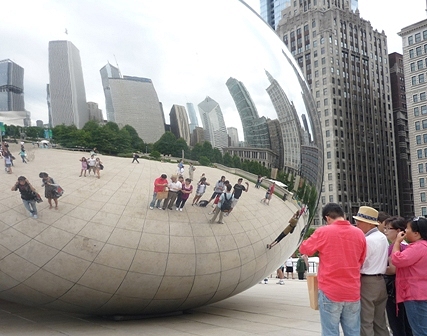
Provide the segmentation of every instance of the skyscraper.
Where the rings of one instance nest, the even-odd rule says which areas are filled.
[[[226,84],[231,95],[234,101],[240,117],[242,124],[245,141],[246,146],[258,148],[270,148],[270,143],[268,129],[265,117],[260,118],[255,105],[251,98],[249,93],[243,83],[234,78],[230,77],[227,81]]]
[[[188,113],[190,121],[190,125],[189,123],[190,129],[190,133],[192,133],[195,128],[199,126],[198,121],[197,115],[193,104],[191,103],[186,103]]]
[[[186,110],[184,106],[174,104],[171,109],[170,114],[170,122],[171,132],[178,138],[182,138],[186,141],[187,145],[190,145],[190,139],[191,141],[190,132],[188,118]]]
[[[427,216],[427,192],[426,188],[427,178],[427,99],[426,76],[427,32],[427,20],[423,20],[406,27],[401,30],[399,34],[402,38],[403,50],[403,65],[405,76],[406,102],[407,111],[410,148],[410,155],[412,179],[414,208],[415,216]]]
[[[222,112],[220,107],[218,103],[214,100],[208,96],[201,102],[198,105],[199,112],[201,116],[205,135],[205,140],[211,143],[212,147],[221,149],[228,146],[228,138],[224,120]]]
[[[310,8],[299,2],[293,2],[284,11],[277,32],[295,58],[310,86],[321,121],[325,164],[321,202],[336,202],[341,204],[348,215],[355,214],[361,205],[369,205],[392,214],[397,214],[399,210],[397,194],[398,190],[394,148],[393,143],[394,132],[391,103],[390,78],[388,72],[388,63],[387,42],[385,34],[373,29],[369,22],[361,18],[358,11],[352,12],[355,2],[347,0],[334,2],[313,1]],[[313,129],[315,137],[318,130]]]
[[[408,218],[414,214],[414,203],[412,191],[411,161],[410,150],[410,141],[408,123],[408,114],[406,98],[404,69],[403,62],[403,56],[398,53],[389,54],[389,61],[393,112],[394,126],[396,134],[395,143],[397,170],[398,177],[400,214],[403,218]]]
[[[239,145],[239,141],[238,132],[237,128],[233,127],[227,127],[227,131],[229,138],[230,136],[231,141],[230,146],[232,147],[236,147]]]
[[[102,122],[103,120],[102,110],[100,109],[99,108],[97,103],[93,102],[87,102],[88,111],[89,115],[89,119],[98,122]]]
[[[5,59],[0,61],[0,111],[25,111],[24,96],[24,69],[20,66],[9,59]]]
[[[67,125],[74,125],[78,128],[82,128],[89,119],[82,68],[79,51],[70,41],[49,41],[49,81],[50,111],[50,118],[52,127],[63,124]]]
[[[281,18],[281,13],[283,9],[290,5],[291,0],[260,0],[260,16],[274,29],[276,28]]]
[[[158,96],[151,79],[131,76],[121,76],[119,70],[110,64],[106,64],[100,71],[106,102],[107,116],[107,120],[116,122],[121,127],[128,125],[134,127],[141,139],[147,143],[154,143],[164,134],[165,130],[164,118],[160,102]]]

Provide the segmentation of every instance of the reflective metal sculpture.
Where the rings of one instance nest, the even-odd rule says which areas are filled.
[[[215,302],[239,293],[252,286],[274,270],[295,251],[315,211],[322,182],[323,170],[322,138],[315,104],[298,66],[280,39],[261,19],[240,0],[127,1],[93,4],[79,1],[55,6],[51,15],[67,18],[69,36],[65,36],[79,48],[85,81],[86,95],[97,99],[101,106],[104,101],[108,119],[122,125],[131,124],[145,141],[152,142],[162,135],[163,115],[172,117],[184,111],[189,113],[189,128],[184,127],[183,136],[189,138],[198,112],[204,129],[204,136],[216,147],[245,158],[246,153],[262,162],[275,173],[284,172],[291,183],[288,187],[278,184],[275,192],[280,194],[269,207],[258,202],[265,192],[254,188],[243,195],[235,211],[227,218],[225,224],[208,224],[204,209],[187,207],[183,213],[170,213],[147,209],[152,191],[152,178],[163,173],[155,163],[147,161],[151,168],[147,171],[141,188],[135,190],[134,184],[124,184],[118,197],[116,188],[92,184],[90,188],[70,180],[62,201],[74,206],[73,210],[44,225],[44,229],[51,233],[51,239],[40,239],[40,225],[28,226],[22,231],[22,217],[0,227],[0,298],[45,307],[94,314],[155,314],[187,309]],[[122,204],[120,214],[108,215],[109,206],[97,230],[84,229],[93,224],[93,219],[78,218],[80,230],[67,229],[79,212],[85,212],[88,205],[76,200],[88,191],[103,197],[93,199],[114,205],[130,193],[137,202]],[[228,148],[227,126],[235,126],[244,137],[245,147]],[[274,249],[265,248],[286,227],[288,233]],[[121,169],[113,172],[106,170],[105,175],[116,174],[110,185],[121,179]],[[57,166],[50,165],[51,174],[59,174],[62,162],[57,162]],[[301,215],[292,227],[288,227],[290,218],[299,211]],[[106,222],[117,217],[117,221],[106,227]],[[237,178],[228,173],[227,177],[233,183]],[[105,60],[115,58],[114,66]],[[175,169],[166,164],[160,169]],[[21,211],[22,205],[16,204],[16,211]],[[211,173],[211,182],[218,177]]]

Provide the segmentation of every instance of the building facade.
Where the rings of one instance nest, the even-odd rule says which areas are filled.
[[[191,140],[190,144],[191,146],[195,146],[198,143],[202,143],[205,141],[205,137],[204,130],[202,127],[196,127],[193,131],[191,135]]]
[[[106,102],[107,116],[107,120],[115,122],[121,127],[128,125],[132,126],[137,132],[140,138],[147,143],[154,143],[165,133],[165,123],[162,108],[156,91],[151,79],[131,76],[121,76],[117,68],[108,64],[100,70]]]
[[[239,157],[243,163],[244,160],[257,161],[265,167],[269,169],[276,168],[275,164],[277,161],[277,154],[271,150],[266,148],[261,148],[239,147],[229,147],[224,149],[224,153],[227,152],[233,157],[235,155]]]
[[[396,155],[399,193],[400,215],[405,218],[408,218],[414,214],[414,208],[412,188],[411,160],[410,151],[410,141],[408,123],[408,117],[406,99],[405,79],[403,63],[403,55],[396,53],[389,54],[390,77],[392,96],[393,114],[395,133],[395,147]]]
[[[0,111],[25,111],[24,96],[24,69],[20,66],[14,62],[9,59],[5,59],[0,61]]]
[[[190,121],[189,125],[190,129],[190,133],[192,133],[195,128],[199,126],[198,121],[197,114],[195,110],[194,105],[191,103],[186,103],[187,110],[189,119]]]
[[[182,138],[186,141],[187,145],[190,145],[191,140],[189,122],[186,110],[184,106],[174,104],[171,109],[170,114],[170,124],[171,132],[178,138]]]
[[[291,0],[260,0],[260,14],[264,21],[265,21],[274,29],[276,28],[281,18],[281,11],[291,4]]]
[[[73,125],[80,129],[89,120],[83,75],[79,50],[69,41],[49,41],[49,85],[50,113],[50,119],[52,127],[63,124],[68,126]]]
[[[403,65],[405,76],[406,104],[407,109],[410,150],[410,156],[412,179],[414,211],[415,216],[427,216],[427,190],[426,186],[427,180],[427,88],[426,81],[427,75],[426,71],[427,67],[427,20],[423,20],[402,29],[399,34],[402,38],[403,50]]]
[[[389,71],[388,66],[387,40],[384,33],[373,29],[369,22],[361,18],[358,10],[353,11],[355,3],[349,0],[324,2],[312,0],[310,8],[301,2],[294,2],[282,12],[283,15],[276,32],[288,47],[301,69],[311,90],[322,125],[323,148],[325,165],[321,198],[321,203],[334,202],[340,203],[349,217],[355,214],[361,205],[368,205],[391,214],[399,214],[398,194],[394,140],[394,132]]]
[[[218,103],[214,100],[208,96],[202,101],[198,105],[199,113],[201,117],[205,136],[205,140],[210,142],[213,148],[221,149],[228,147],[228,137],[224,120],[222,112],[220,107]]]

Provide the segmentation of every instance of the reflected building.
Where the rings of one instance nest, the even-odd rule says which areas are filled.
[[[191,135],[191,140],[190,144],[191,146],[195,146],[198,143],[202,143],[205,141],[205,137],[204,130],[202,127],[196,127],[193,131]]]
[[[255,105],[250,96],[250,95],[245,86],[242,82],[231,77],[227,80],[226,84],[231,95],[234,101],[242,123],[243,130],[246,146],[251,147],[270,148],[270,144],[267,124],[264,117],[260,118]]]
[[[197,114],[195,110],[194,105],[191,103],[186,103],[188,115],[190,120],[189,126],[190,130],[190,134],[192,133],[195,128],[199,126],[198,121]]]
[[[50,118],[49,118],[52,127],[63,124],[67,126],[74,125],[78,128],[81,129],[89,119],[82,68],[79,50],[70,41],[63,40],[59,41],[49,41],[49,80]]]
[[[229,146],[232,147],[238,147],[239,143],[238,131],[237,128],[233,127],[227,127],[227,131],[228,135],[230,138],[230,142]]]
[[[89,116],[89,120],[92,120],[98,122],[102,122],[103,120],[102,110],[100,109],[99,108],[97,103],[93,102],[87,102]]]
[[[107,120],[116,122],[121,127],[128,125],[132,126],[137,132],[140,138],[147,143],[154,143],[164,134],[165,130],[164,118],[158,96],[151,79],[147,78],[131,76],[121,76],[117,68],[113,67],[110,63],[100,70],[106,102],[107,116]]]
[[[228,146],[228,138],[225,124],[222,112],[220,107],[218,103],[214,100],[208,96],[202,101],[198,105],[199,112],[201,117],[204,130],[205,140],[210,142],[213,148],[217,148],[222,149]]]
[[[301,126],[296,109],[293,104],[289,100],[286,94],[276,79],[274,79],[268,71],[265,71],[270,82],[270,86],[266,90],[270,97],[272,103],[277,114],[279,123],[280,124],[283,140],[283,167],[286,172],[290,173],[299,174],[301,162]]]
[[[323,140],[315,143],[324,143],[324,157],[325,165],[321,198],[322,205],[332,201],[341,204],[349,219],[364,204],[392,214],[399,214],[398,188],[395,159],[394,136],[388,66],[387,41],[385,33],[374,30],[369,22],[360,17],[359,10],[353,11],[356,1],[347,0],[338,2],[318,2],[309,9],[293,1],[290,6],[283,11],[283,17],[277,28],[277,33],[287,46],[294,57],[310,87],[314,102],[307,101],[308,93],[303,92],[303,99],[308,109],[318,111],[323,129],[313,126],[312,133],[314,140],[319,132]]]
[[[24,69],[20,66],[14,62],[9,59],[5,59],[0,61],[0,111],[25,111],[24,96]]]
[[[187,112],[184,106],[174,104],[171,109],[170,114],[170,124],[171,132],[175,135],[177,139],[182,138],[186,141],[187,145],[190,145],[190,131],[188,119]]]
[[[224,149],[224,153],[227,152],[229,153],[231,157],[238,156],[241,160],[256,161],[263,165],[265,167],[269,169],[276,168],[276,164],[278,157],[276,153],[270,149],[266,148],[237,147],[229,147]]]
[[[260,0],[260,16],[274,29],[276,28],[281,18],[281,13],[283,9],[290,5],[291,0]],[[354,0],[352,1],[358,1]]]
[[[276,155],[276,161],[274,167],[276,167],[281,170],[283,169],[284,156],[283,143],[283,139],[282,130],[279,121],[276,119],[272,120],[268,119],[266,123],[267,123],[268,128],[270,137],[271,148]]]

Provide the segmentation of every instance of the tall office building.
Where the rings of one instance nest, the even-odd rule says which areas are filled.
[[[187,145],[190,145],[191,137],[187,112],[184,106],[174,104],[171,109],[170,114],[170,122],[171,132],[178,138],[182,138],[186,141]]]
[[[412,179],[413,192],[414,212],[415,216],[427,216],[427,190],[426,186],[427,182],[427,89],[426,85],[427,51],[427,20],[423,20],[406,27],[401,30],[399,34],[402,38],[403,48],[403,65],[405,76],[406,100],[408,115],[408,122],[410,149],[410,155]]]
[[[276,28],[281,18],[281,11],[291,4],[291,0],[260,0],[260,16],[274,29]]]
[[[102,122],[103,120],[102,110],[100,109],[99,108],[98,104],[94,102],[87,102],[88,111],[89,115],[89,120],[92,120],[98,122]]]
[[[270,148],[270,143],[268,129],[265,117],[260,118],[254,102],[253,102],[249,93],[243,83],[234,78],[231,77],[227,80],[226,84],[231,95],[234,101],[240,117],[242,124],[246,147],[265,148]]]
[[[369,22],[361,18],[358,11],[352,12],[355,2],[350,0],[338,1],[319,1],[313,0],[310,6],[305,6],[306,2],[293,2],[284,11],[277,32],[287,46],[301,68],[314,97],[315,105],[321,119],[325,166],[321,199],[321,203],[334,202],[340,203],[349,216],[354,215],[361,205],[369,205],[392,214],[397,214],[399,210],[397,194],[398,190],[394,146],[394,132],[391,101],[390,79],[388,65],[387,41],[385,34],[373,29]]]
[[[221,149],[228,146],[228,137],[224,120],[222,112],[220,107],[218,103],[214,100],[208,96],[202,101],[198,104],[198,108],[202,121],[205,136],[205,140],[211,143],[212,147]]]
[[[186,103],[188,115],[190,120],[189,126],[190,128],[190,133],[192,133],[193,132],[195,128],[199,126],[198,121],[197,115],[193,104],[191,103]]]
[[[158,96],[151,79],[131,76],[121,76],[118,69],[107,63],[100,71],[106,102],[107,120],[115,122],[121,127],[128,125],[134,127],[141,139],[147,143],[154,143],[165,133],[165,126],[163,112]]]
[[[70,41],[49,41],[49,85],[50,107],[50,118],[52,127],[63,124],[68,126],[73,125],[80,129],[89,120],[89,116],[87,107],[85,89],[82,69],[79,51]]]
[[[25,111],[24,96],[24,69],[20,66],[9,59],[5,59],[0,61],[0,111]]]
[[[239,145],[239,141],[238,132],[237,128],[233,127],[227,127],[227,131],[228,135],[230,138],[230,147],[236,147]]]
[[[403,64],[403,56],[397,52],[389,54],[390,79],[391,83],[392,98],[394,127],[396,132],[395,139],[395,144],[397,167],[400,207],[400,215],[405,218],[412,216],[414,212],[414,207],[412,189],[411,162],[410,149],[410,143],[408,123],[408,117],[406,99],[405,78]]]

